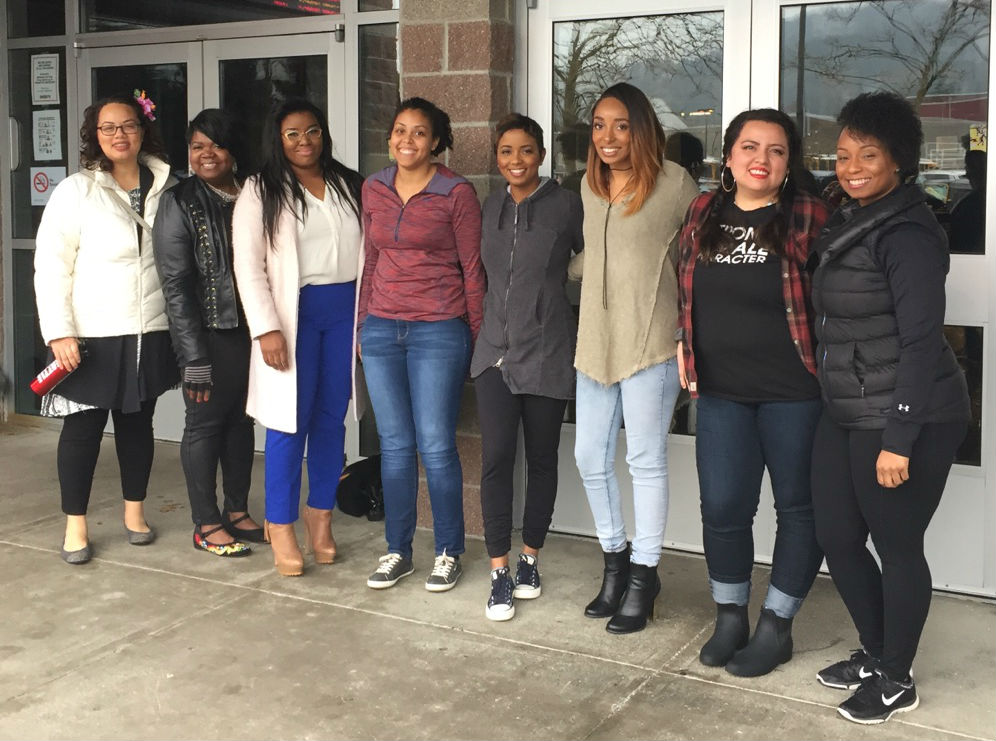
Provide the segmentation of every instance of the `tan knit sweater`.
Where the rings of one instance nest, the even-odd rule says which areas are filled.
[[[683,167],[666,160],[652,192],[639,211],[629,216],[624,214],[628,198],[612,205],[592,192],[585,178],[581,191],[584,208],[584,230],[583,275],[575,368],[594,380],[605,385],[616,383],[644,369],[676,356],[674,333],[677,321],[678,296],[676,274],[678,236],[687,207],[700,190]],[[572,265],[572,278],[582,271],[579,260]]]

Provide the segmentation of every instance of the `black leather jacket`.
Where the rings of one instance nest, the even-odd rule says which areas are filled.
[[[210,357],[207,341],[207,329],[231,329],[239,326],[241,313],[232,265],[231,231],[233,204],[225,202],[208,188],[198,177],[192,176],[184,180],[162,195],[153,230],[155,260],[164,292],[173,345],[181,367]]]

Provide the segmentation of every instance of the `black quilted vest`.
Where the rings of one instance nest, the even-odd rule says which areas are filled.
[[[924,202],[923,192],[916,186],[904,185],[881,200],[859,209],[856,202],[844,206],[830,221],[814,247],[820,259],[813,281],[818,370],[823,398],[829,416],[841,426],[854,429],[883,429],[890,414],[900,353],[900,341],[892,296],[886,275],[877,260],[877,245],[883,234],[903,224],[915,223],[931,234],[930,240],[947,253],[945,234]],[[940,421],[963,418],[964,380],[953,351],[946,345],[937,370],[928,407],[917,422]]]

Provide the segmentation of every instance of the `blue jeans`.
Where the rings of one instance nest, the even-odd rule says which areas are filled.
[[[575,458],[585,488],[600,543],[604,552],[625,551],[627,540],[618,481],[615,472],[616,441],[624,418],[627,447],[627,459],[633,483],[635,526],[631,560],[640,565],[656,566],[660,559],[668,508],[667,443],[670,422],[680,386],[675,358],[642,370],[621,382],[605,386],[578,372],[577,377],[576,408],[577,412]]]
[[[777,525],[770,583],[764,605],[783,618],[793,618],[813,583],[824,554],[816,542],[810,482],[810,463],[814,436],[822,405],[819,399],[781,402],[741,403],[703,394],[698,397],[697,412],[696,452],[705,552],[713,598],[718,603],[746,605],[749,599],[754,550],[752,526],[759,502],[762,477],[767,466],[773,491]]]
[[[267,428],[265,446],[265,502],[266,520],[276,524],[294,523],[298,518],[303,459],[306,445],[308,449],[308,506],[330,510],[335,507],[337,486],[344,462],[345,418],[351,393],[352,347],[355,282],[304,286],[300,289],[295,357],[297,391],[297,432],[292,434]]]
[[[460,318],[438,321],[410,321],[386,319],[369,314],[361,331],[362,357],[365,377],[376,418],[382,456],[381,461],[385,511],[385,534],[389,552],[411,557],[413,536],[416,525],[417,477],[416,448],[425,469],[433,518],[436,554],[458,555],[464,552],[463,477],[456,446],[456,427],[463,385],[469,369],[471,338],[468,325]]]

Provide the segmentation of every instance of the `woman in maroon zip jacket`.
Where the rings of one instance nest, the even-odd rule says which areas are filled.
[[[360,351],[380,438],[387,552],[366,584],[375,589],[387,588],[413,572],[412,540],[416,523],[417,472],[416,447],[426,473],[435,533],[435,565],[425,584],[428,591],[445,591],[454,587],[461,573],[459,557],[464,550],[463,477],[455,436],[462,387],[467,375],[472,346],[481,325],[485,280],[480,258],[481,212],[474,188],[468,181],[432,159],[454,143],[448,115],[428,101],[414,97],[399,104],[388,140],[395,164],[367,178],[362,194],[366,254],[357,312]]]

